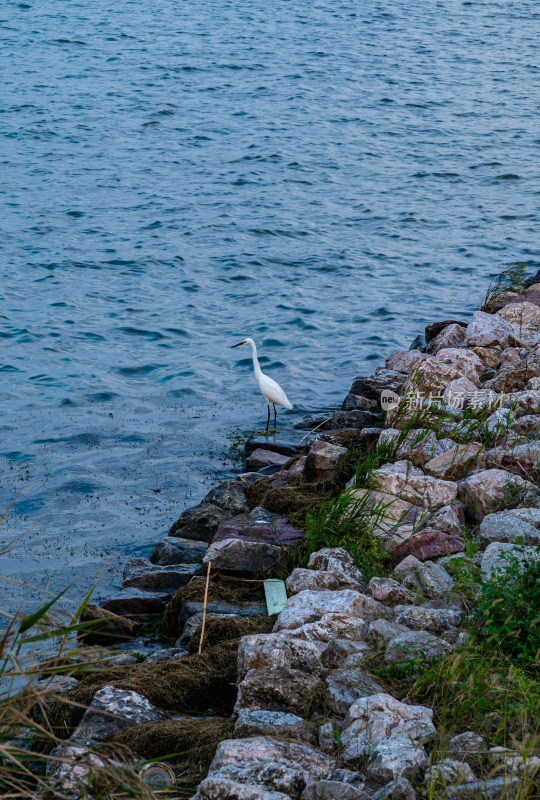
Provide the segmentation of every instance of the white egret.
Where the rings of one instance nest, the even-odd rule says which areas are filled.
[[[243,345],[250,345],[252,352],[252,357],[254,372],[254,378],[258,386],[260,391],[266,400],[268,408],[267,427],[269,431],[270,417],[270,406],[272,403],[274,410],[274,432],[276,429],[276,405],[281,405],[288,409],[293,408],[285,393],[276,381],[263,373],[260,366],[257,355],[257,351],[255,343],[250,337],[231,347],[237,347]]]

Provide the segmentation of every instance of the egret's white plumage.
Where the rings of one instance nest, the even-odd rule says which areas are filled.
[[[284,391],[277,382],[262,372],[257,355],[257,349],[255,343],[250,337],[232,347],[237,347],[243,345],[250,345],[252,352],[252,357],[254,372],[254,378],[258,386],[260,391],[266,400],[268,405],[268,416],[267,427],[268,429],[270,418],[270,405],[274,405],[274,428],[276,421],[276,411],[275,406],[280,405],[288,409],[293,408]]]

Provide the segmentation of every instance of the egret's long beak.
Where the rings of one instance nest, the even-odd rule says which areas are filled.
[[[242,345],[246,343],[243,341],[241,342],[236,344],[232,346],[231,347],[232,350],[234,348]]]

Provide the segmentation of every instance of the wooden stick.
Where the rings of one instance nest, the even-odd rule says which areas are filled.
[[[208,561],[208,567],[207,576],[205,589],[203,611],[203,616],[201,632],[200,641],[198,651],[198,655],[201,655],[203,641],[204,637],[206,617],[207,602],[209,585],[211,566],[211,561]]]
[[[300,440],[299,445],[301,445],[304,441],[306,439],[310,436],[317,430],[333,418],[329,418],[327,419],[326,419],[309,432],[309,433]]]

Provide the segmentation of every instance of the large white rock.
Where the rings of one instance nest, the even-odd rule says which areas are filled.
[[[502,308],[497,313],[500,318],[513,325],[518,331],[527,330],[540,330],[540,307],[532,303],[526,301],[522,303],[510,303]]]
[[[302,639],[311,642],[316,642],[326,643],[338,639],[357,642],[362,639],[367,627],[366,621],[359,617],[351,617],[346,614],[332,613],[326,613],[318,620],[302,625],[298,628],[282,630],[279,634],[285,638]]]
[[[447,326],[433,339],[428,343],[427,352],[431,354],[436,354],[441,350],[449,348],[456,348],[462,345],[466,337],[466,329],[458,324],[454,323]]]
[[[286,580],[286,588],[289,595],[297,594],[299,591],[310,590],[319,591],[324,590],[331,591],[343,589],[353,589],[357,591],[364,591],[366,587],[364,581],[360,582],[356,579],[341,570],[315,570],[300,568],[295,568]]]
[[[440,638],[422,630],[414,630],[397,636],[389,641],[384,657],[386,665],[402,664],[419,658],[426,661],[439,660],[452,651],[452,645]]]
[[[348,575],[359,583],[363,583],[363,576],[361,571],[357,566],[352,556],[349,551],[342,547],[336,547],[334,548],[323,548],[311,554],[308,563],[308,569],[312,570],[331,571],[339,571]]]
[[[436,356],[436,360],[450,366],[454,367],[476,387],[480,386],[480,377],[483,371],[483,365],[479,357],[473,351],[463,348],[447,348],[439,350]]]
[[[119,689],[111,685],[106,685],[96,692],[78,727],[73,734],[70,741],[78,745],[90,746],[119,730],[149,722],[164,720],[166,716],[154,706],[143,696],[135,691]]]
[[[440,509],[434,514],[430,521],[430,525],[432,528],[451,535],[461,535],[465,524],[465,518],[463,510],[461,506],[457,504],[451,504]]]
[[[514,326],[499,316],[486,313],[478,310],[474,315],[467,329],[466,343],[467,347],[499,347],[502,349],[519,344],[519,337],[518,332]]]
[[[404,625],[414,630],[423,630],[435,634],[439,634],[446,630],[459,625],[463,616],[463,612],[459,609],[453,606],[437,608],[428,603],[419,606],[411,605],[398,605],[394,608],[395,620],[399,624]]]
[[[540,501],[540,491],[530,482],[518,476],[501,469],[488,469],[470,476],[459,484],[459,497],[473,517],[480,522],[486,514],[504,509],[505,499],[511,493],[519,492],[525,502],[519,503],[523,505],[534,505]]]
[[[386,615],[388,611],[384,606],[366,595],[349,589],[338,591],[315,591],[305,590],[289,598],[285,606],[279,615],[274,627],[274,632],[286,629],[294,629],[322,618],[325,614],[336,613],[351,617],[356,617],[367,620]]]
[[[289,668],[309,671],[318,663],[326,645],[322,642],[294,636],[284,636],[280,634],[255,634],[242,637],[239,644],[238,653],[238,674],[240,681],[249,670]]]
[[[431,510],[435,510],[451,503],[457,496],[458,487],[456,483],[439,479],[430,475],[424,475],[421,469],[411,466],[408,461],[399,461],[392,464],[388,464],[373,472],[372,478],[375,486],[378,490],[390,495],[396,496],[413,504]]]
[[[290,797],[298,797],[306,782],[327,777],[331,772],[335,763],[334,759],[314,748],[302,743],[293,741],[280,741],[273,737],[258,736],[250,738],[225,740],[219,744],[209,771],[209,777],[223,778],[245,784],[259,785],[265,789],[284,793]]]
[[[431,740],[435,734],[435,728],[432,721],[433,711],[427,707],[407,705],[384,693],[380,693],[354,702],[349,709],[341,736],[343,759],[351,763],[360,762],[367,756],[369,760],[368,767],[368,774],[380,780],[385,781],[413,775],[428,763],[422,745]]]
[[[540,559],[540,548],[535,546],[524,546],[506,543],[494,542],[487,547],[482,557],[481,564],[481,571],[484,579],[488,579],[498,573],[502,574],[506,572],[510,564],[517,562],[523,570],[525,564],[533,560],[536,561]]]
[[[420,361],[424,360],[427,356],[423,353],[417,350],[410,350],[408,351],[397,351],[388,356],[385,364],[386,368],[392,370],[406,374],[409,374]]]
[[[519,516],[509,511],[504,511],[496,513],[489,514],[484,517],[478,529],[478,536],[481,542],[488,545],[494,542],[519,543],[526,545],[533,545],[540,546],[540,532],[531,524]],[[540,515],[540,509],[537,510]]]
[[[401,581],[407,586],[414,589],[420,590],[429,597],[444,597],[452,588],[454,584],[453,580],[443,567],[431,561],[420,562],[415,556],[409,555],[395,567],[393,574],[397,580]]]
[[[516,508],[510,510],[510,513],[517,516],[521,519],[527,522],[532,525],[537,529],[540,529],[540,508]]]

